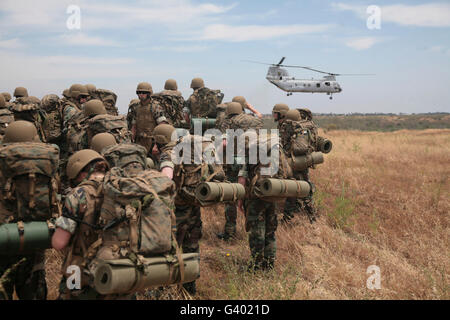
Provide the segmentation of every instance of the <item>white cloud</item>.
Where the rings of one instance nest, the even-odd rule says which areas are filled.
[[[361,50],[365,50],[370,48],[377,43],[381,41],[379,38],[371,37],[361,37],[357,38],[354,38],[350,39],[345,42],[346,45],[351,48],[359,51]]]
[[[437,27],[450,27],[450,3],[428,3],[426,4],[413,5],[393,4],[395,5],[380,6],[381,10],[381,23],[388,22],[395,23],[404,26]],[[352,11],[359,17],[366,20],[369,16],[366,11],[367,7],[368,6],[354,5],[343,3],[335,3],[331,5],[336,9],[343,11]]]
[[[152,51],[163,51],[182,52],[186,52],[184,53],[193,52],[200,52],[208,50],[210,48],[207,46],[198,45],[195,45],[191,46],[154,46],[149,49]]]
[[[115,41],[110,40],[99,37],[90,36],[84,33],[71,32],[60,36],[60,38],[64,44],[75,46],[121,46],[121,44]]]
[[[25,47],[25,45],[20,39],[16,38],[12,39],[4,40],[0,40],[0,48],[5,49],[14,49],[21,48]]]
[[[215,24],[205,27],[201,34],[191,40],[219,40],[233,42],[240,42],[256,40],[264,40],[286,36],[306,34],[324,32],[332,27],[329,25],[275,25],[269,26],[257,25],[235,26],[220,24]]]

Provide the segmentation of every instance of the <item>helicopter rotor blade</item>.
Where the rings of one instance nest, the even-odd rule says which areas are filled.
[[[285,59],[285,57],[282,57],[282,58],[277,65],[280,66],[282,64]]]
[[[253,63],[266,65],[277,66],[274,64],[266,63],[254,61],[248,60],[241,60],[241,61]]]

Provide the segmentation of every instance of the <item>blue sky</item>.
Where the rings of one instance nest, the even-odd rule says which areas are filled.
[[[101,88],[111,89],[119,95],[118,106],[121,112],[125,113],[130,100],[136,97],[135,89],[138,82],[147,81],[151,83],[155,91],[161,91],[167,78],[176,78],[180,90],[186,98],[191,94],[190,82],[193,77],[202,77],[208,87],[223,90],[227,102],[237,95],[242,95],[263,113],[269,113],[274,103],[285,102],[291,107],[305,106],[316,112],[348,113],[353,112],[399,112],[412,113],[441,111],[450,112],[450,1],[419,1],[415,0],[383,1],[332,1],[322,0],[300,1],[212,1],[182,0],[118,1],[50,0],[44,1],[0,0],[0,92],[7,91],[12,92],[16,86],[26,86],[31,94],[40,97],[48,93],[59,94],[73,83],[92,83]],[[308,66],[336,73],[375,73],[375,76],[338,78],[343,90],[330,101],[326,95],[298,93],[290,97],[264,79],[268,67],[241,61],[248,60],[276,63],[285,55],[287,64]],[[381,29],[368,30],[366,23],[369,16],[365,11],[369,5],[377,5],[381,10]],[[66,23],[71,15],[66,9],[71,5],[76,5],[81,9],[80,30],[68,30]],[[289,69],[291,75],[301,78],[321,77],[307,70]]]

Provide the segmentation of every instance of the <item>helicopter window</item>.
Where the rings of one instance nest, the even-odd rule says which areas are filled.
[[[325,84],[326,86],[330,86],[330,82],[325,82]]]
[[[320,88],[320,83],[318,83],[316,84],[317,88]]]

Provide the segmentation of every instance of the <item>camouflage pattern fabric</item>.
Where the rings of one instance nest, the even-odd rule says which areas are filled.
[[[140,103],[139,99],[134,99],[130,101],[127,113],[127,121],[128,129],[131,130],[133,126],[134,124],[135,126],[136,112],[137,107]]]
[[[64,147],[67,152],[67,158],[68,158],[77,151],[89,148],[88,131],[88,124],[89,118],[85,116],[83,112],[76,112],[66,123],[64,127],[65,133],[66,142]]]
[[[207,117],[216,118],[216,109],[217,105],[221,104],[224,96],[225,95],[219,91],[221,90],[212,90],[208,88],[204,87],[196,90],[193,93],[186,102],[185,106],[189,111],[191,115],[191,118],[202,118]]]
[[[60,290],[60,299],[76,299],[80,292],[90,291],[89,280],[88,276],[89,272],[88,264],[95,256],[97,248],[95,245],[99,237],[99,232],[96,227],[98,223],[98,217],[103,199],[102,186],[104,174],[94,173],[83,182],[71,190],[65,199],[62,216],[56,220],[56,227],[64,230],[72,234],[71,241],[62,268],[63,278],[67,276],[66,272],[68,265],[76,265],[80,267],[81,271],[81,290],[69,290],[63,286]]]
[[[128,176],[122,169],[115,167],[110,170],[105,177],[104,186],[105,196],[100,215],[100,224],[105,227],[102,236],[104,247],[100,249],[98,257],[105,260],[126,257],[133,252],[146,256],[168,253],[172,250],[172,229],[174,222],[174,208],[175,184],[166,175],[154,170],[147,170],[135,175]],[[121,247],[120,253],[113,248]]]
[[[273,268],[276,256],[276,239],[275,234],[278,224],[276,212],[275,208],[276,204],[271,202],[267,202],[255,199],[245,201],[246,221],[246,228],[249,232],[249,243],[252,259],[253,268],[257,269],[264,268],[262,269]]]
[[[167,122],[167,118],[165,116],[163,108],[157,100],[150,99],[150,101],[145,104],[140,103],[136,106],[134,114],[134,118],[131,119],[132,126],[134,126],[136,131],[135,143],[139,144],[145,147],[150,154],[154,143],[152,133],[155,127],[160,123]]]
[[[58,96],[54,94],[45,95],[42,99],[42,107],[46,113],[47,117],[46,126],[44,126],[44,132],[47,139],[47,142],[59,144],[61,143],[62,125],[61,109],[60,100]]]
[[[117,116],[119,114],[116,105],[117,100],[117,96],[113,91],[105,89],[96,89],[91,96],[91,99],[97,99],[102,101],[109,115]]]
[[[22,120],[32,122],[35,126],[39,135],[41,141],[46,143],[46,136],[44,130],[44,128],[48,126],[47,121],[47,116],[45,111],[41,108],[40,104],[35,103],[31,103],[27,98],[19,98],[16,103],[13,104],[11,110],[13,112],[15,121]]]
[[[116,167],[122,168],[128,174],[136,174],[146,169],[147,165],[146,149],[138,144],[128,143],[123,143],[114,145],[107,147],[102,150],[102,154],[107,161],[111,168]]]
[[[177,206],[175,211],[176,221],[176,237],[178,245],[182,248],[183,253],[200,253],[199,242],[202,237],[202,227],[201,212],[200,207],[190,206]]]
[[[10,123],[14,121],[14,117],[13,113],[9,110],[5,108],[1,109],[0,110],[0,139],[2,140],[5,130]]]
[[[168,122],[176,128],[181,128],[186,126],[185,120],[183,116],[183,108],[185,104],[185,100],[179,91],[169,90],[165,90],[161,92],[153,95],[152,94],[152,99],[158,100],[165,113],[166,119],[167,117]]]
[[[108,114],[100,114],[102,115],[97,115],[87,120],[88,145],[90,145],[92,139],[96,134],[103,133],[108,133],[112,134],[115,138],[117,143],[127,142],[131,142],[131,132],[128,130],[126,121],[125,116],[112,115]]]
[[[225,220],[226,220],[224,228],[224,237],[226,238],[233,237],[236,232],[237,210],[237,202],[231,203],[225,203]],[[233,164],[231,165],[226,165],[226,172],[227,180],[232,183],[238,183],[238,174],[240,169],[240,165]]]
[[[44,221],[54,216],[59,214],[59,205],[57,197],[58,186],[57,174],[59,163],[59,148],[55,145],[33,142],[28,142],[24,143],[16,143],[4,144],[0,149],[0,168],[3,188],[2,197],[3,205],[8,208],[14,213],[16,221],[20,220],[25,221]]]
[[[45,260],[44,252],[40,251],[32,254],[21,256],[1,256],[0,267],[0,300],[12,300],[14,291],[16,292],[17,296],[20,300],[46,300],[47,296],[47,286],[45,276],[44,262]]]
[[[81,112],[81,106],[80,108],[77,104],[70,100],[67,100],[64,105],[63,103],[62,109],[62,113],[63,127],[66,128],[68,121],[76,114]]]

